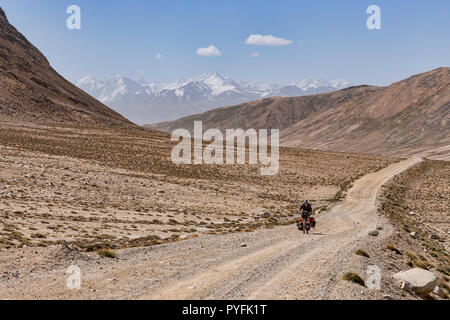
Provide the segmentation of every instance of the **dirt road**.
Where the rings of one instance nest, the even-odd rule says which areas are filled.
[[[376,197],[381,186],[392,177],[418,162],[418,159],[410,159],[387,168],[379,172],[368,175],[357,181],[346,197],[345,201],[318,219],[319,228],[316,233],[304,237],[291,227],[287,227],[279,229],[280,236],[265,247],[254,251],[242,257],[225,261],[185,279],[172,283],[155,294],[143,297],[151,299],[179,299],[202,298],[214,299],[227,298],[231,299],[235,298],[264,299],[293,298],[311,296],[312,290],[321,297],[326,297],[328,290],[327,285],[316,287],[312,284],[321,284],[339,263],[340,253],[343,249],[351,246],[359,238],[368,236],[368,232],[377,228]],[[307,277],[301,276],[308,273]]]
[[[391,233],[391,226],[376,214],[377,195],[382,185],[394,176],[422,160],[418,158],[412,158],[365,176],[355,183],[344,201],[327,212],[318,216],[318,227],[309,235],[303,235],[292,225],[246,233],[204,236],[199,238],[155,247],[130,249],[119,252],[118,259],[111,260],[82,254],[69,255],[63,250],[47,253],[56,263],[50,267],[35,267],[28,277],[0,284],[0,297],[5,298],[22,298],[161,299],[327,299],[346,296],[339,276],[350,262],[355,246],[369,239],[368,232],[382,225],[384,235]],[[66,267],[75,263],[82,271],[82,290],[66,290]]]

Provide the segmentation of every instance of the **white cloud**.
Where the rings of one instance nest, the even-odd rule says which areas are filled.
[[[250,45],[271,46],[284,46],[289,45],[293,43],[293,42],[294,41],[281,38],[275,37],[272,35],[268,35],[252,34],[246,39],[245,43]]]
[[[257,52],[255,52],[250,55],[252,58],[259,58],[260,56],[261,55]]]
[[[155,59],[158,60],[162,59],[163,55],[159,53],[157,55],[156,53]]]
[[[213,45],[208,46],[210,47],[204,48],[200,48],[196,51],[198,55],[205,56],[221,56],[222,54],[220,50]]]

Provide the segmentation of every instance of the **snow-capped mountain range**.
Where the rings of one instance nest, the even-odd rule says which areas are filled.
[[[212,74],[203,74],[197,77],[171,83],[147,83],[142,79],[133,80],[122,76],[116,76],[106,81],[100,81],[90,76],[81,79],[75,84],[81,89],[137,124],[146,124],[172,120],[224,106],[233,105],[274,96],[290,97],[322,93],[338,90],[349,86],[349,82],[340,79],[331,81],[320,79],[307,80],[284,86],[264,83],[236,81],[228,77],[224,77],[217,73]]]

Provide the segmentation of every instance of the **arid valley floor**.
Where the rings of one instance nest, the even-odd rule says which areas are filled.
[[[300,298],[375,299],[388,295],[401,299],[416,298],[395,287],[388,276],[410,263],[436,269],[446,286],[449,274],[448,235],[449,169],[448,162],[393,159],[374,156],[281,148],[280,173],[276,176],[261,177],[257,166],[176,166],[170,160],[171,144],[168,135],[148,130],[118,130],[53,126],[7,119],[0,122],[0,297],[4,299],[58,298],[91,299],[114,298],[263,298],[296,299]],[[318,226],[308,238],[300,234],[295,225],[295,210],[303,199],[309,199],[319,211]],[[341,280],[346,271],[358,272],[363,278],[368,265],[380,265],[384,275],[382,291],[375,291]],[[81,290],[66,290],[67,268],[71,265],[80,266],[83,275]],[[423,202],[431,193],[433,198],[431,215],[422,223]],[[371,190],[367,199],[361,201],[355,181]],[[414,168],[391,180],[379,198],[379,187],[393,176],[410,167]],[[348,204],[353,194],[364,206],[357,210]],[[375,239],[367,235],[370,230],[378,227],[381,235]],[[354,253],[359,247],[370,253],[370,259]],[[368,185],[364,180],[370,173],[379,175]],[[408,235],[412,228],[422,235],[416,240]],[[99,249],[109,249],[114,258],[99,254]],[[411,211],[417,212],[414,220],[402,221]],[[421,171],[417,179],[408,177],[411,170]],[[386,247],[392,243],[399,249],[399,255]],[[374,204],[387,208],[377,214]],[[400,197],[394,206],[389,201],[394,197]],[[301,277],[297,274],[315,275]]]

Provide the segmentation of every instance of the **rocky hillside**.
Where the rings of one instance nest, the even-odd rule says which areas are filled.
[[[4,11],[0,8],[0,115],[4,117],[13,117],[17,119],[41,121],[49,121],[59,123],[110,126],[134,126],[133,124],[117,113],[110,109],[67,81],[52,68],[43,54],[9,23]]]
[[[386,154],[406,155],[449,144],[450,121],[450,68],[441,68],[429,72],[417,75],[373,93],[364,103],[352,103],[334,108],[298,123],[283,131],[282,135],[284,144],[290,146],[297,146],[301,145],[310,148],[332,149],[341,151],[362,152],[374,152]]]
[[[175,121],[156,124],[152,128],[169,132],[177,128],[191,128],[194,120],[202,120],[205,128],[280,128],[282,144],[286,146],[338,151],[395,155],[408,155],[438,148],[450,144],[450,68],[440,68],[384,87],[361,86],[344,89],[336,92],[311,96],[292,98],[271,98],[215,110]]]

